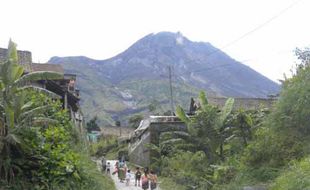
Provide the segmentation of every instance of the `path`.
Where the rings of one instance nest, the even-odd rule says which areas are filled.
[[[128,186],[127,187],[125,182],[123,183],[120,182],[117,176],[117,174],[113,175],[111,175],[114,182],[117,190],[142,190],[142,188],[140,187],[136,187],[134,183],[135,183],[135,180],[134,175],[132,172],[132,177],[130,181],[130,185]],[[116,160],[109,160],[106,162],[110,162],[112,167],[113,165],[113,168],[116,162]],[[114,167],[112,170],[113,173]]]
[[[117,190],[142,190],[142,188],[140,187],[136,187],[135,184],[135,180],[134,175],[132,172],[132,177],[130,181],[130,185],[128,186],[127,187],[125,182],[123,183],[120,182],[117,176],[117,174],[113,175],[111,175],[111,177],[113,180],[115,184]],[[114,170],[114,166],[116,162],[116,160],[107,160],[107,162],[110,162],[112,168],[111,170],[111,174]],[[98,159],[97,161],[97,165],[101,165],[100,161]],[[159,186],[156,190],[160,190]]]

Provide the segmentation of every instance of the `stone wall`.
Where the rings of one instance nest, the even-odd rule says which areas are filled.
[[[32,56],[31,52],[27,51],[19,51],[17,52],[18,54],[18,60],[19,64],[25,65],[28,64],[28,65],[32,63]],[[0,60],[1,62],[6,60],[7,56],[7,49],[1,48],[0,49]]]

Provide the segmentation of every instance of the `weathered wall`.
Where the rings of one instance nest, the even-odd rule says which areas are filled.
[[[27,51],[18,51],[18,60],[19,64],[25,65],[26,64],[31,64],[32,62],[32,56],[31,52]],[[0,61],[5,61],[7,56],[7,49],[1,48],[0,49]]]
[[[274,103],[277,100],[275,99],[269,98],[271,99],[255,98],[234,98],[235,102],[234,103],[234,109],[237,109],[242,108],[247,110],[250,109],[267,108],[271,108]],[[218,105],[216,106],[222,107],[224,106],[227,99],[228,98],[214,98],[210,97],[212,98],[208,98],[209,103],[213,105]]]
[[[152,142],[152,143],[157,144],[159,140],[160,133],[170,131],[175,131],[186,130],[186,125],[182,122],[155,122],[150,124],[147,130],[137,139],[135,139],[135,141],[130,143],[129,148],[129,161],[135,164],[145,167],[150,165],[151,161],[151,155],[153,154],[145,145]]]
[[[148,148],[145,145],[150,143],[151,141],[151,135],[149,130],[146,130],[135,142],[131,142],[129,145],[129,152],[128,150],[129,156],[129,161],[132,163],[145,167],[150,165],[150,152]]]

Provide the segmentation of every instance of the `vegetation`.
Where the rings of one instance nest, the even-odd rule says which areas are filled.
[[[92,156],[101,157],[101,156],[105,156],[106,157],[108,153],[111,153],[116,151],[114,150],[118,148],[118,144],[117,137],[115,136],[104,136],[106,137],[101,137],[98,142],[94,143],[93,142],[90,146],[91,151],[90,151]],[[110,159],[114,159],[117,157],[112,157],[114,158],[107,158]]]
[[[85,144],[82,140],[81,135],[71,122],[67,110],[63,110],[61,103],[57,100],[57,96],[50,92],[40,88],[28,85],[30,81],[53,79],[58,79],[62,77],[62,74],[47,72],[35,72],[24,75],[24,71],[17,61],[16,45],[10,41],[7,61],[0,64],[0,87],[1,91],[0,98],[0,183],[1,189],[30,189],[34,190],[45,189],[55,189],[59,190],[74,189],[114,189],[113,185],[107,178],[102,176],[98,171],[95,164],[91,161]]]
[[[188,126],[186,132],[163,133],[158,144],[150,146],[157,154],[154,167],[159,169],[164,183],[163,189],[175,184],[182,185],[184,189],[239,190],[246,186],[259,186],[274,190],[302,190],[310,188],[310,153],[309,149],[310,131],[309,125],[310,105],[310,78],[309,49],[295,51],[301,61],[296,70],[293,77],[284,81],[280,97],[271,111],[264,109],[251,110],[247,111],[241,109],[232,111],[233,100],[228,100],[226,104],[222,110],[210,105],[205,97],[204,93],[200,93],[199,97],[201,106],[195,116],[189,118],[180,106],[177,110],[177,114]]]
[[[97,116],[93,117],[90,121],[87,122],[86,126],[87,132],[91,133],[89,132],[93,131],[100,131],[100,127],[99,127],[98,123],[97,119],[98,120]]]
[[[135,129],[138,128],[141,121],[142,119],[143,121],[143,115],[139,114],[136,114],[130,117],[128,122],[129,126],[130,127]]]

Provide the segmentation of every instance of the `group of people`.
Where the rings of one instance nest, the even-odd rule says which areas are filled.
[[[123,183],[126,182],[126,186],[130,186],[130,181],[134,174],[135,182],[135,186],[141,187],[143,190],[147,190],[150,188],[151,190],[155,190],[157,187],[157,176],[154,171],[148,169],[147,167],[143,169],[143,171],[138,167],[137,166],[134,172],[133,172],[129,169],[125,161],[121,159],[120,160],[116,162],[114,171],[112,172],[112,176],[113,175],[117,174],[118,178],[122,184]],[[105,168],[103,168],[103,172],[104,171],[108,174],[110,174],[111,170],[111,166],[109,161],[105,164]]]
[[[142,174],[139,167],[136,168],[135,177],[135,186],[140,186],[140,182],[143,190],[147,190],[150,186],[150,189],[153,190],[157,188],[157,176],[154,171],[151,170],[150,173],[148,168],[146,168],[144,169],[144,173],[142,176]]]
[[[113,175],[117,173],[119,179],[122,184],[126,179],[126,184],[128,183],[127,181],[129,177],[129,180],[131,176],[130,175],[130,170],[126,168],[128,168],[126,162],[122,160],[119,160],[119,161],[115,163],[115,169],[113,173],[112,173]]]

